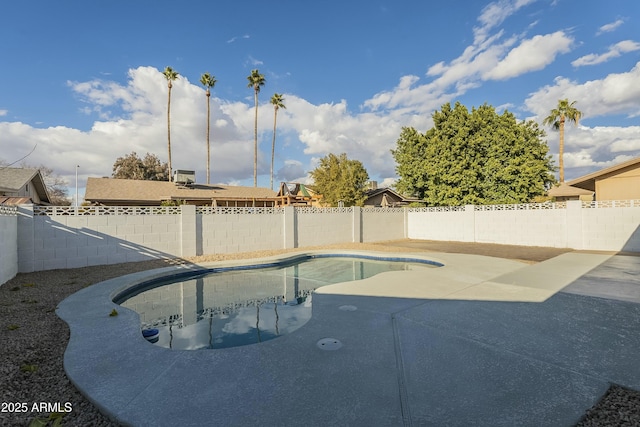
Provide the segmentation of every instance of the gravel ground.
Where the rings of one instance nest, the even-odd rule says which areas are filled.
[[[63,426],[117,426],[95,408],[70,382],[65,375],[62,361],[69,337],[69,327],[55,315],[55,308],[64,298],[85,287],[114,277],[145,270],[163,267],[176,263],[214,261],[232,259],[252,258],[290,252],[283,250],[197,257],[186,260],[160,260],[62,270],[54,270],[20,274],[0,287],[0,413],[0,426],[25,426],[37,419],[45,420],[54,412],[65,412],[62,416]],[[499,245],[473,245],[448,242],[423,242],[405,240],[380,244],[350,244],[308,248],[313,249],[354,249],[403,252],[432,251],[471,253],[537,262],[567,251],[547,248],[528,248]],[[614,425],[619,426],[640,426],[640,392],[613,386],[599,404],[585,415],[579,426],[586,427]]]

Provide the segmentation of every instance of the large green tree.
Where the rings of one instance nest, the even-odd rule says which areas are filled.
[[[209,73],[205,73],[201,75],[200,83],[206,88],[207,108],[207,123],[206,140],[207,150],[206,173],[207,176],[206,181],[208,185],[210,182],[210,94],[210,89],[214,87],[217,81],[215,76],[209,74]]]
[[[273,189],[274,162],[275,150],[276,133],[277,113],[280,108],[287,109],[284,103],[284,99],[282,94],[275,93],[271,98],[270,102],[274,107],[274,122],[272,142],[271,158],[270,181],[270,188]]]
[[[259,73],[258,69],[255,69],[251,71],[251,74],[247,77],[248,83],[248,87],[254,90],[255,111],[254,128],[254,187],[257,187],[257,166],[258,148],[257,135],[258,113],[258,95],[262,86],[264,86],[266,82],[264,75]]]
[[[544,125],[550,126],[555,130],[559,130],[559,179],[560,183],[564,183],[564,163],[563,159],[564,151],[564,137],[565,121],[573,122],[577,126],[582,115],[582,113],[574,107],[576,100],[570,103],[568,99],[558,100],[557,108],[551,110],[550,115],[545,118],[543,122]]]
[[[362,206],[366,198],[365,193],[366,184],[369,179],[368,173],[361,162],[357,160],[350,160],[345,153],[337,155],[331,153],[321,159],[317,168],[313,170],[310,174],[314,181],[314,187],[323,197],[324,203],[330,206],[337,206],[340,201],[344,202],[344,206]]]
[[[507,111],[500,115],[488,104],[469,110],[459,102],[452,108],[448,102],[432,115],[434,126],[423,134],[412,128],[402,128],[396,149],[391,151],[396,161],[396,171],[400,178],[396,185],[398,191],[424,200],[428,205],[437,206],[475,204],[501,204],[530,202],[535,196],[542,195],[554,180],[553,173],[554,169],[548,147],[544,140],[545,132],[533,121],[518,122],[513,114]]]
[[[167,66],[163,72],[163,74],[168,83],[168,90],[167,113],[167,125],[168,147],[168,159],[169,179],[171,182],[172,168],[171,143],[170,118],[171,94],[172,86],[172,82],[176,80],[179,76],[179,73]]]
[[[122,179],[150,180],[157,181],[169,181],[168,163],[161,163],[160,159],[155,155],[147,153],[144,158],[140,158],[134,151],[129,154],[118,158],[114,163],[112,177]]]

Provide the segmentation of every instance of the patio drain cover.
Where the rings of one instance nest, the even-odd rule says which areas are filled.
[[[345,311],[356,311],[357,309],[357,307],[353,305],[343,305],[339,307],[340,310]]]
[[[324,338],[320,340],[317,343],[318,348],[322,349],[323,350],[337,350],[341,348],[342,347],[342,343],[338,340],[333,338]]]

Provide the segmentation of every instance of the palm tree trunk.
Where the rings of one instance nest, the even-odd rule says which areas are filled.
[[[171,90],[172,86],[170,81],[168,87],[168,97],[167,116],[167,120],[168,142],[168,158],[169,178],[169,182],[173,181],[172,180],[172,167],[171,146],[171,142],[170,135],[171,137],[170,126],[170,110]]]
[[[560,117],[559,134],[559,179],[561,184],[564,183],[564,163],[563,159],[564,147],[564,135],[565,121],[564,117]]]
[[[208,89],[206,94],[207,98],[207,136],[206,134],[207,140],[207,166],[206,170],[207,176],[207,184],[210,184],[210,93]]]
[[[257,147],[257,133],[258,111],[258,92],[256,89],[254,94],[255,102],[255,109],[254,132],[254,187],[257,187],[257,156],[258,152]]]
[[[273,136],[272,140],[271,161],[270,182],[270,186],[271,190],[273,190],[273,186],[274,164],[274,159],[275,145],[276,131],[277,113],[278,109],[274,107],[274,121]]]

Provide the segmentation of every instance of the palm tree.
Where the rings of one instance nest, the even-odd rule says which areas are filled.
[[[286,109],[286,107],[283,103],[284,99],[282,94],[275,93],[271,98],[270,102],[274,107],[274,123],[272,143],[271,158],[270,187],[273,191],[273,185],[274,163],[275,142],[276,136],[276,131],[277,113],[280,108]]]
[[[259,74],[259,70],[255,69],[251,71],[251,74],[247,77],[248,83],[248,87],[254,89],[255,109],[254,132],[254,187],[257,187],[257,131],[258,109],[258,94],[260,91],[260,87],[264,85],[266,82],[264,75]]]
[[[172,81],[178,79],[179,73],[175,71],[170,67],[167,66],[163,72],[163,74],[168,82],[168,93],[167,116],[168,145],[168,159],[169,179],[170,183],[172,180],[172,165],[171,148],[170,115],[170,105],[171,97]]]
[[[215,76],[205,73],[201,75],[200,83],[205,86],[206,90],[207,104],[207,131],[206,135],[207,143],[207,166],[206,166],[207,184],[211,183],[210,182],[210,88],[214,88],[216,81]]]
[[[561,184],[564,183],[564,164],[563,160],[564,148],[564,129],[566,120],[572,122],[577,126],[582,115],[582,113],[574,107],[576,101],[569,103],[568,98],[563,100],[559,100],[557,108],[551,110],[550,115],[544,119],[543,124],[551,127],[555,130],[559,130],[559,179]]]

